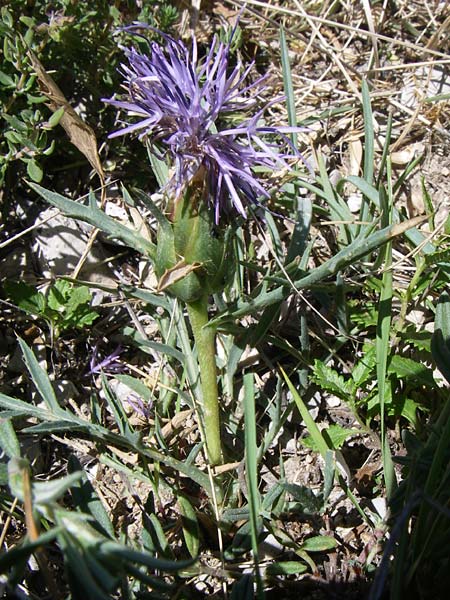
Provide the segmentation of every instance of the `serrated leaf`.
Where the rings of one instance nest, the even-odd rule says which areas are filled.
[[[427,217],[415,217],[413,218],[379,230],[363,240],[357,239],[318,267],[302,275],[299,279],[295,278],[293,284],[297,290],[309,289],[327,277],[331,277],[345,268],[349,265],[354,264],[372,251],[381,247],[389,241],[424,222]],[[283,300],[288,296],[292,288],[292,282],[287,282],[270,291],[266,291],[266,288],[262,288],[260,293],[255,297],[245,301],[239,301],[224,313],[219,315],[210,321],[210,325],[216,326],[224,321],[250,314],[254,315],[260,310]],[[280,272],[275,275],[280,277],[284,274]],[[303,180],[301,185],[308,187]],[[299,267],[295,265],[295,270]]]
[[[352,397],[354,391],[354,387],[351,381],[346,381],[343,376],[339,374],[333,369],[327,366],[320,360],[316,359],[314,363],[313,372],[313,380],[323,389],[334,394],[340,398],[346,400]]]
[[[433,377],[432,370],[422,363],[419,363],[411,359],[397,355],[391,357],[388,368],[388,373],[394,374],[401,379],[405,379],[407,383],[412,382],[427,386],[428,387],[434,387],[435,383]]]
[[[331,448],[335,450],[341,448],[345,441],[352,436],[361,433],[356,429],[346,429],[337,424],[333,424],[322,430],[322,435],[327,436],[331,445]],[[308,436],[300,440],[306,446],[317,452],[320,450],[311,436]]]
[[[33,425],[24,429],[27,433],[38,434],[47,434],[67,432],[73,432],[78,431],[89,430],[89,422],[86,421],[85,425],[81,423],[77,424],[70,421],[64,420],[56,421],[45,421],[36,425]]]

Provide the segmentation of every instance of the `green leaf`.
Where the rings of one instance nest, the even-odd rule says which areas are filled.
[[[335,538],[328,536],[317,536],[306,539],[302,544],[301,549],[308,552],[325,552],[333,550],[337,546],[337,542]]]
[[[258,539],[262,520],[260,516],[261,500],[258,485],[257,440],[256,431],[255,394],[254,373],[246,373],[243,378],[244,388],[244,411],[245,433],[245,459],[246,475],[250,513],[250,527],[251,543],[254,563],[255,575],[257,586],[257,598],[262,597],[262,583],[258,559]]]
[[[434,388],[435,384],[432,371],[431,369],[422,363],[419,363],[409,358],[404,357],[397,355],[391,357],[388,368],[388,373],[395,374],[398,378],[406,380],[406,383],[412,382],[429,387]]]
[[[70,291],[71,285],[67,280],[59,279],[52,285],[50,287],[47,294],[47,304],[49,308],[61,314],[64,312],[64,308],[68,298]]]
[[[321,360],[315,359],[312,378],[321,388],[335,395],[344,400],[349,400],[354,395],[354,386],[351,380],[346,381],[345,378],[330,367],[326,366]]]
[[[78,481],[82,476],[82,470],[60,478],[48,481],[36,482],[32,482],[31,488],[33,501],[33,505],[43,507],[54,503],[62,497],[68,489]],[[23,471],[29,469],[29,464],[27,460],[19,458],[12,458],[8,465],[9,484],[12,494],[17,497],[22,501],[24,500],[23,483]]]
[[[31,426],[24,429],[27,433],[38,434],[47,434],[67,432],[73,432],[80,431],[89,430],[89,423],[87,420],[85,424],[80,423],[78,424],[70,421],[64,420],[56,421],[45,421],[36,425]]]
[[[74,286],[71,290],[68,298],[67,305],[67,313],[70,314],[75,313],[78,307],[82,305],[89,305],[92,299],[92,295],[88,287],[84,286]]]
[[[314,440],[318,448],[321,455],[325,460],[328,450],[330,449],[326,441],[322,435],[317,425],[311,415],[306,405],[300,396],[285,372],[280,366],[281,371],[296,404],[302,418],[311,436]]]
[[[54,112],[51,116],[48,121],[48,128],[53,128],[58,125],[61,119],[64,114],[64,107],[62,106]]]
[[[152,569],[156,569],[165,572],[176,572],[188,568],[194,564],[195,560],[186,560],[180,561],[159,559],[151,556],[147,553],[137,551],[113,541],[108,541],[101,544],[98,549],[99,559],[125,561],[148,567]]]
[[[23,561],[26,561],[33,552],[40,547],[45,547],[48,543],[52,542],[61,530],[58,526],[57,528],[53,528],[39,536],[35,541],[31,542],[26,537],[24,542],[19,545],[14,547],[0,555],[0,572],[3,573],[12,567]]]
[[[47,296],[47,306],[55,312],[52,320],[56,322],[61,329],[80,328],[86,325],[90,325],[99,315],[96,311],[91,309],[90,304],[92,297],[91,293],[88,287],[83,285],[75,286],[66,280],[59,279],[50,287]]]
[[[112,538],[114,538],[114,528],[108,513],[89,480],[86,473],[82,469],[81,464],[75,456],[71,455],[68,462],[68,467],[70,472],[82,472],[82,478],[72,487],[71,492],[77,509],[93,516],[104,532]]]
[[[5,281],[3,286],[8,298],[22,310],[34,315],[43,315],[45,308],[45,296],[33,287],[23,282]]]
[[[23,339],[19,339],[19,344],[21,348],[25,364],[31,376],[32,380],[47,408],[55,414],[61,414],[62,410],[60,407],[48,375],[40,366],[33,352]]]
[[[86,325],[90,325],[99,316],[96,311],[91,309],[90,305],[92,298],[92,294],[87,286],[74,286],[70,291],[65,309],[64,320],[62,324],[65,328],[73,327],[80,328]]]
[[[431,348],[432,354],[438,368],[450,384],[450,295],[445,291],[440,297],[436,308],[435,325],[431,343]]]
[[[84,420],[74,415],[69,411],[61,409],[57,413],[46,409],[6,395],[0,392],[0,405],[8,411],[12,411],[15,416],[23,415],[32,416],[41,421],[57,421],[66,420],[74,425],[74,429],[86,427],[92,439],[104,443],[112,444],[117,447],[123,447],[129,450],[137,451],[155,463],[161,463],[176,472],[182,473],[194,481],[208,493],[212,494],[209,477],[198,468],[181,461],[177,460],[170,455],[163,454],[147,446],[139,445],[135,441],[111,432],[107,429]]]
[[[0,446],[9,458],[11,458],[20,456],[20,446],[15,432],[12,424],[11,419],[6,419],[0,418]]]
[[[2,71],[0,69],[0,84],[6,87],[12,88],[16,88],[16,83],[13,78]]]
[[[285,561],[281,562],[276,562],[268,565],[265,573],[269,576],[284,576],[301,574],[308,570],[308,567],[303,562],[295,561]]]
[[[27,172],[30,178],[34,181],[38,183],[42,181],[43,175],[43,171],[41,167],[38,162],[34,159],[29,159],[27,162]]]
[[[322,435],[327,437],[331,446],[331,448],[335,450],[341,448],[345,441],[350,437],[361,433],[356,429],[346,429],[337,424],[332,424],[327,428],[322,430]],[[320,450],[311,436],[309,436],[300,440],[306,446],[317,452]]]
[[[302,511],[309,514],[314,514],[320,511],[322,504],[321,499],[317,496],[314,493],[310,488],[301,485],[284,482],[280,482],[285,492],[291,495],[294,502],[299,504]]]
[[[68,199],[61,195],[41,187],[31,182],[29,186],[49,203],[58,208],[65,214],[74,218],[83,220],[102,230],[111,237],[119,239],[129,246],[150,257],[154,257],[156,248],[154,244],[150,242],[130,227],[124,225],[111,217],[108,216],[98,207],[94,196],[90,196],[90,202],[88,206],[72,200]]]
[[[363,356],[356,364],[350,373],[355,384],[355,386],[359,387],[366,383],[371,376],[376,365],[376,349],[374,345],[372,345],[363,349]]]
[[[423,221],[423,217],[417,217],[382,229],[372,234],[363,240],[357,239],[321,265],[294,281],[294,285],[297,291],[310,288],[326,278],[336,274],[351,264],[355,265],[358,261],[394,238],[402,234]],[[287,283],[271,291],[261,290],[259,295],[247,301],[240,301],[232,309],[210,321],[210,325],[216,326],[222,321],[236,318],[249,314],[256,314],[259,310],[283,300],[292,292],[292,286]],[[288,273],[292,269],[297,270],[298,266],[295,261],[285,269]],[[280,272],[275,275],[280,277],[284,274]]]
[[[367,197],[371,203],[378,207],[379,207],[379,193],[377,189],[373,186],[368,183],[366,179],[360,177],[354,176],[349,176],[342,180],[353,184],[355,187],[361,191],[363,195]]]
[[[188,550],[193,559],[198,556],[200,543],[199,537],[200,535],[199,527],[195,511],[187,498],[179,494],[178,498],[178,502],[182,519],[183,536]]]

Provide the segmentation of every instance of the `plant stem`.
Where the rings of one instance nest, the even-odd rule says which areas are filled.
[[[200,378],[203,400],[202,406],[203,426],[205,434],[207,454],[211,465],[217,465],[222,463],[222,454],[217,380],[215,334],[215,328],[208,325],[208,298],[205,296],[198,301],[187,304],[188,313],[192,328],[197,349]]]

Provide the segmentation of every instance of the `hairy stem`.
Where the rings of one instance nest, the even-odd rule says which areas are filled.
[[[202,405],[203,425],[205,433],[207,454],[211,465],[217,465],[222,463],[222,454],[217,380],[215,334],[215,328],[208,326],[208,304],[207,295],[196,302],[187,304],[189,318],[191,323],[197,350],[203,401]]]

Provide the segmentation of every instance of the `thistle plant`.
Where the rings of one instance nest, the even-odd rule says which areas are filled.
[[[127,62],[121,66],[126,96],[105,100],[125,113],[124,127],[112,133],[110,137],[136,133],[147,145],[150,153],[168,163],[170,176],[163,187],[165,205],[162,211],[154,208],[159,223],[155,267],[162,288],[186,304],[197,348],[202,394],[202,413],[208,457],[211,464],[218,465],[223,459],[221,443],[215,348],[215,330],[208,323],[208,305],[211,294],[221,291],[231,280],[235,264],[231,244],[236,222],[247,219],[252,208],[259,209],[270,195],[264,182],[255,172],[256,168],[270,172],[289,168],[288,159],[298,156],[287,135],[298,128],[265,126],[260,123],[267,108],[279,99],[263,104],[260,97],[267,87],[265,75],[249,81],[253,63],[244,68],[241,63],[231,64],[231,44],[235,29],[226,44],[214,38],[210,49],[202,56],[194,37],[190,47],[162,33],[163,45],[151,41],[145,54],[133,47],[125,50]],[[131,28],[135,33],[140,29],[137,25]]]

